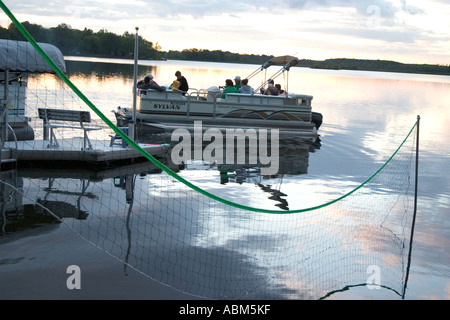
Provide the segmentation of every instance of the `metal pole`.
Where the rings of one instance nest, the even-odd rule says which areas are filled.
[[[415,180],[414,203],[414,207],[410,238],[408,258],[404,288],[402,298],[404,298],[406,291],[407,283],[409,275],[411,261],[412,249],[414,230],[415,226],[417,209],[418,187],[418,175],[419,153],[419,140],[420,118],[420,114],[417,117],[417,121],[416,144],[416,157],[415,176]]]
[[[138,51],[138,38],[139,40],[138,32],[139,28],[135,27],[136,32],[135,37],[134,61],[134,70],[133,97],[133,109],[132,120],[133,122],[131,127],[130,125],[130,129],[134,132],[128,132],[130,133],[134,141],[135,134],[134,129],[135,131],[136,125],[135,127],[136,121],[136,105],[137,85],[138,61],[139,52]]]
[[[137,26],[136,29],[135,40],[134,59],[134,75],[133,94],[133,120],[136,120],[136,101],[137,87],[137,83],[138,63],[138,32],[139,28]]]
[[[3,148],[7,139],[7,129],[8,119],[9,97],[9,69],[5,69],[7,70],[4,70],[4,94],[2,106],[1,111],[1,135],[0,139],[1,144],[0,149],[4,149]]]

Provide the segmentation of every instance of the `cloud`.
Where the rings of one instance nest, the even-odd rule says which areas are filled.
[[[402,11],[412,14],[423,13],[423,10],[417,7],[408,5],[405,0],[400,0],[400,6],[394,5],[392,1],[386,0],[281,0],[274,2],[259,0],[250,1],[236,0],[231,3],[224,0],[192,0],[188,1],[182,0],[168,0],[164,1],[146,0],[130,0],[125,2],[116,0],[81,0],[74,2],[59,0],[52,1],[52,5],[43,6],[42,1],[36,0],[12,2],[9,6],[13,12],[24,14],[33,14],[43,16],[59,16],[70,15],[82,18],[110,19],[112,16],[118,19],[142,19],[146,17],[173,18],[184,16],[190,16],[197,19],[209,16],[216,16],[226,14],[242,14],[246,13],[271,12],[278,14],[311,11],[318,9],[349,8],[364,16],[368,16],[368,8],[378,8],[380,16],[384,18],[393,18],[398,12]]]
[[[414,28],[402,30],[394,29],[390,30],[382,29],[348,28],[311,28],[304,31],[309,31],[313,33],[325,33],[329,35],[344,35],[349,37],[365,39],[372,40],[378,40],[388,42],[411,43],[428,38],[428,36],[424,35],[421,30]]]
[[[411,15],[422,14],[424,13],[424,10],[420,8],[415,6],[409,5],[406,2],[406,0],[402,0],[401,3],[402,10],[407,13]]]
[[[165,16],[190,15],[194,17],[199,17],[229,13],[272,12],[276,14],[291,12],[313,11],[319,8],[323,9],[342,8],[354,8],[358,14],[367,15],[367,8],[375,6],[379,8],[381,16],[387,18],[392,18],[400,9],[388,0],[291,0],[267,1],[258,0],[250,1],[236,0],[231,3],[223,0],[214,0],[206,1],[194,0],[189,2],[181,0],[169,0],[160,4],[154,9],[157,13]]]
[[[445,52],[448,47],[449,31],[448,15],[450,11],[449,0],[432,0],[425,2],[406,0],[286,0],[270,1],[256,0],[252,1],[236,0],[232,2],[221,0],[165,0],[80,0],[76,1],[52,0],[52,5],[43,5],[41,0],[8,0],[8,7],[19,20],[51,27],[64,23],[76,29],[90,28],[95,31],[103,29],[120,34],[126,31],[133,32],[135,26],[139,26],[141,35],[149,40],[158,41],[164,50],[178,50],[188,48],[217,49],[245,53],[252,53],[274,51],[314,51],[311,56],[320,54],[328,56],[340,50],[365,52],[373,51],[372,57],[380,50],[392,49],[382,54],[388,55],[400,50],[402,55],[416,56],[418,52],[433,51],[443,64],[447,59]]]
[[[384,17],[389,18],[393,17],[398,10],[390,1],[384,0],[285,0],[284,2],[291,8],[296,9],[313,10],[319,8],[354,8],[356,12],[362,15],[367,15],[367,9],[371,7],[375,7],[379,8],[380,15]]]

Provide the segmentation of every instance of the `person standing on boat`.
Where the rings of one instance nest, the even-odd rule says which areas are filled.
[[[178,89],[183,92],[183,96],[189,90],[189,86],[187,81],[185,77],[182,75],[180,71],[176,71],[175,75],[180,83],[179,87]]]
[[[221,98],[224,99],[226,98],[226,94],[229,93],[238,93],[238,91],[234,85],[233,86],[233,81],[231,79],[227,79],[225,82],[225,88],[224,88],[222,93]]]
[[[239,93],[246,94],[254,94],[254,89],[250,86],[248,84],[248,79],[243,79],[242,82],[242,84],[238,91]]]

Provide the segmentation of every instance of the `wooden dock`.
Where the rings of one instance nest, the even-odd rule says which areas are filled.
[[[108,140],[92,140],[92,149],[83,149],[83,138],[72,138],[70,139],[60,139],[58,147],[51,146],[48,140],[31,140],[17,141],[17,150],[16,147],[16,142],[12,141],[5,142],[5,149],[12,150],[17,162],[47,162],[51,163],[56,161],[60,163],[65,162],[69,165],[76,162],[86,163],[92,165],[100,165],[109,164],[115,162],[124,162],[128,161],[132,162],[137,159],[145,157],[140,152],[129,146],[123,146],[120,144],[113,144]],[[164,157],[167,152],[169,145],[165,144],[139,144],[140,147],[151,155],[158,157]]]

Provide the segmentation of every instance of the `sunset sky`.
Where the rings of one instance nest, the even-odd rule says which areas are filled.
[[[135,33],[135,27],[139,27],[139,34],[146,39],[159,44],[164,51],[188,49],[192,48],[229,51],[239,53],[278,55],[294,55],[301,58],[321,60],[331,58],[383,59],[409,63],[450,64],[450,0],[320,0],[236,1],[212,0],[206,1],[192,0],[188,1],[178,0],[153,1],[143,0],[80,0],[76,1],[54,0],[2,0],[20,22],[27,21],[47,27],[54,27],[63,22],[75,29],[89,28],[95,31],[103,29],[122,35],[125,31]],[[3,12],[0,16],[0,24],[5,27],[11,22]]]

